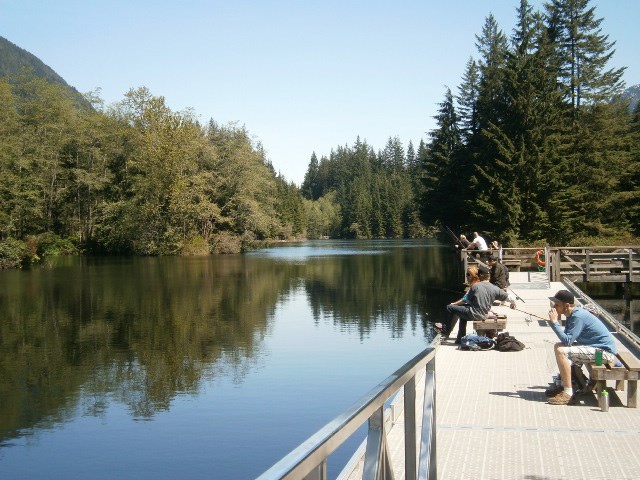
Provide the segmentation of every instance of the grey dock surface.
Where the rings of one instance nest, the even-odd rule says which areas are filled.
[[[437,402],[436,407],[437,437],[437,470],[439,479],[521,479],[532,480],[591,479],[640,479],[640,409],[626,408],[626,391],[614,392],[608,412],[600,412],[595,394],[580,396],[578,406],[556,406],[548,404],[544,391],[558,372],[552,348],[558,340],[547,322],[505,306],[494,306],[493,311],[508,314],[507,331],[525,344],[525,350],[518,352],[480,351],[461,351],[453,344],[456,328],[449,341],[441,344],[436,355]],[[526,272],[511,272],[511,289],[524,301],[518,301],[516,308],[546,319],[549,309],[548,297],[564,287],[561,283],[541,281]],[[404,479],[403,418],[400,414],[389,433],[388,440],[396,479]],[[355,460],[343,478],[361,478],[362,460]],[[615,382],[608,382],[609,392],[615,387]],[[627,350],[617,339],[619,350]],[[471,322],[466,331],[473,331]],[[422,399],[422,389],[416,395]],[[421,413],[421,403],[416,410]]]

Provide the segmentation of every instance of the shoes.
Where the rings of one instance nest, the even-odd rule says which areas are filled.
[[[434,325],[434,329],[440,332],[441,331],[443,330],[443,324],[441,323],[435,323]]]
[[[455,339],[454,344],[459,345],[461,344],[461,339],[456,338],[456,341]]]
[[[563,392],[564,388],[562,385],[554,385],[545,390],[545,395],[548,397],[553,397],[562,392]]]
[[[574,397],[567,394],[563,391],[550,398],[548,401],[549,404],[554,405],[574,405],[575,401]]]

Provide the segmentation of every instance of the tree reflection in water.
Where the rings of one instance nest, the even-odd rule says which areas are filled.
[[[208,382],[223,375],[238,383],[261,362],[261,350],[273,324],[273,315],[278,303],[304,291],[315,323],[330,322],[342,332],[357,332],[362,340],[376,327],[385,326],[391,338],[399,338],[408,329],[430,335],[427,315],[437,313],[456,293],[443,294],[458,278],[457,266],[447,250],[409,242],[337,243],[331,247],[306,244],[292,256],[286,249],[272,249],[245,255],[180,258],[152,258],[62,259],[52,267],[0,273],[0,447],[23,434],[67,421],[79,413],[100,417],[114,401],[126,405],[133,418],[144,420],[169,409],[176,395],[195,394]]]

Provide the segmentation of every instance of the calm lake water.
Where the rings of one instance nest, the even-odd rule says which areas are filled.
[[[268,249],[244,255],[188,258],[65,258],[39,269],[0,272],[0,479],[205,479],[251,479],[260,474],[427,346],[432,336],[431,321],[438,321],[446,303],[459,296],[460,274],[450,249],[426,242],[341,242],[323,241]],[[331,458],[328,469],[335,474],[349,455],[345,448]],[[357,434],[348,446],[353,449],[361,438]]]

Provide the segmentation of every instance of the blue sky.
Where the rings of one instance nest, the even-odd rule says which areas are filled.
[[[101,95],[107,104],[120,101],[129,89],[146,86],[154,96],[164,96],[172,110],[191,108],[204,123],[212,118],[219,123],[244,125],[256,141],[261,141],[276,170],[295,183],[301,184],[312,152],[325,157],[339,145],[352,145],[359,136],[379,151],[391,136],[398,136],[406,148],[411,139],[416,146],[434,126],[433,117],[448,85],[455,95],[468,58],[477,56],[475,41],[488,14],[492,12],[505,34],[511,35],[519,0],[392,0],[387,1],[311,0],[185,0],[168,2],[161,0],[0,0],[0,35],[40,58],[82,93],[101,88]],[[628,67],[624,77],[628,85],[640,84],[640,38],[636,21],[640,18],[640,0],[600,0],[592,1],[598,17],[603,17],[602,30],[618,43],[611,67]],[[540,6],[543,1],[531,1],[532,6]]]

